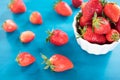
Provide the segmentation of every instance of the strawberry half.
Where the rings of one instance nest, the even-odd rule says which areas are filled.
[[[35,59],[30,53],[26,52],[23,52],[19,54],[18,55],[16,58],[16,60],[20,66],[27,66],[33,63],[34,61],[35,63]]]
[[[26,7],[23,1],[21,0],[11,0],[10,5],[9,3],[9,8],[12,12],[17,14],[18,13],[22,13],[26,11]]]
[[[25,31],[21,33],[20,37],[20,41],[24,43],[26,43],[30,42],[34,39],[35,35],[32,31]]]
[[[40,13],[36,11],[34,12],[30,15],[30,22],[34,24],[42,24],[42,17]]]
[[[61,0],[60,0],[55,4],[54,8],[57,13],[63,16],[68,16],[72,15],[72,10],[69,5],[65,2],[64,2]]]
[[[120,7],[114,3],[107,3],[104,7],[103,12],[104,10],[105,15],[109,18],[114,22],[118,22],[118,21],[120,17]]]
[[[48,31],[49,36],[48,37],[46,40],[48,42],[49,41],[53,44],[57,46],[61,46],[67,43],[68,41],[68,35],[64,32],[60,30],[53,30],[52,32]]]
[[[44,62],[46,65],[47,66],[43,69],[48,69],[49,68],[53,71],[58,72],[62,72],[73,68],[73,64],[68,58],[64,56],[59,54],[55,54],[51,57],[50,58],[49,60],[46,56],[42,54],[43,55],[41,55],[44,60]]]
[[[97,17],[97,14],[95,13],[92,21],[92,25],[95,33],[100,34],[107,34],[111,29],[111,27],[109,21],[107,20],[103,17]]]
[[[110,29],[112,30],[107,34],[106,35],[107,40],[110,42],[118,41],[120,39],[120,35],[118,31],[114,29]]]
[[[11,20],[6,20],[3,24],[2,26],[4,30],[4,31],[8,32],[12,32],[16,30],[17,28],[17,27],[16,23]]]

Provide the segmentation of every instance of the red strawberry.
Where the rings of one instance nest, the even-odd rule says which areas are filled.
[[[72,0],[72,5],[77,8],[80,7],[81,3],[82,5],[83,0]]]
[[[104,44],[106,41],[106,39],[104,35],[101,35],[94,33],[91,26],[87,27],[84,27],[82,31],[82,35],[83,39],[84,39],[92,43]]]
[[[17,28],[17,27],[16,23],[11,20],[6,20],[3,24],[3,29],[7,32],[12,32],[16,30]]]
[[[73,64],[68,58],[64,56],[59,54],[55,54],[51,57],[50,58],[49,60],[45,55],[42,54],[42,58],[43,58],[46,65],[47,66],[43,69],[48,69],[50,66],[50,69],[56,72],[62,72],[73,68]]]
[[[106,35],[107,40],[110,42],[118,41],[120,39],[120,35],[118,31],[114,29],[110,29],[112,30],[107,34]]]
[[[61,46],[67,43],[68,41],[68,35],[64,32],[60,30],[55,30],[51,32],[49,30],[48,32],[49,36],[48,37],[46,40],[47,41],[49,41],[53,44],[57,46]]]
[[[34,39],[35,35],[32,31],[25,31],[21,33],[20,38],[21,42],[26,43],[30,42]]]
[[[30,53],[26,52],[23,52],[19,54],[18,55],[16,59],[16,60],[19,64],[21,66],[27,66],[33,63],[34,61],[35,63],[35,59]]]
[[[57,13],[63,16],[68,16],[72,15],[72,10],[69,5],[65,2],[62,2],[62,0],[59,0],[59,1],[55,6],[54,8]]]
[[[120,7],[114,3],[107,3],[104,7],[104,12],[106,16],[110,18],[113,22],[118,22],[120,15]]]
[[[103,8],[101,3],[100,0],[89,0],[86,4],[86,6],[82,9],[83,15],[83,16],[87,17],[86,21],[92,20],[92,18],[95,12],[97,12],[97,14],[101,15],[102,14],[102,10]]]
[[[87,17],[82,16],[81,18],[80,16],[79,24],[80,22],[80,26],[82,26],[82,27],[91,25],[91,22],[93,21],[87,21],[86,17],[87,19]]]
[[[26,11],[26,7],[23,1],[21,0],[11,0],[11,3],[9,5],[10,10],[14,13],[22,13]]]
[[[42,24],[42,18],[40,13],[38,12],[33,12],[30,16],[30,22],[34,24]]]
[[[100,34],[107,34],[111,29],[111,27],[109,21],[102,17],[97,17],[97,16],[96,12],[95,14],[92,21],[92,25],[95,33]]]
[[[80,7],[83,12],[84,7],[86,6],[87,2],[83,2]]]
[[[116,28],[120,34],[120,17],[117,23]]]

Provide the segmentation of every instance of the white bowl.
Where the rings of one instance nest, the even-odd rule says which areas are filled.
[[[104,45],[94,44],[89,42],[81,38],[80,38],[76,38],[77,42],[81,47],[82,49],[86,51],[90,54],[101,55],[102,54],[106,54],[110,51],[111,51],[120,43],[120,39],[116,42],[114,42],[110,44],[102,44]],[[78,33],[79,34],[77,31],[76,24],[76,18],[78,14],[74,17],[73,26],[75,36],[78,37]]]

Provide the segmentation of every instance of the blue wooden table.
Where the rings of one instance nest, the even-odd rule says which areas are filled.
[[[81,49],[77,43],[74,34],[72,26],[73,19],[76,14],[80,9],[75,9],[72,5],[71,0],[63,0],[69,4],[73,11],[73,12],[72,16],[67,17],[63,17],[59,15],[54,11],[53,7],[54,3],[57,0],[24,0],[25,3],[27,7],[27,11],[25,13],[21,14],[14,14],[9,10],[7,5],[11,1],[9,0],[1,0],[0,3],[0,26],[2,26],[2,24],[5,20],[10,19],[14,20],[15,22],[18,26],[18,30],[12,33],[6,33],[1,27],[0,30],[0,80],[120,80],[120,44],[112,51],[105,55],[95,56],[96,55],[91,55]],[[60,73],[56,73],[49,70],[50,69],[46,70],[43,69],[44,65],[41,64],[43,60],[41,58],[39,53],[43,53],[49,57],[56,53],[62,54],[68,57],[74,64],[74,68],[70,70]],[[58,47],[46,42],[45,40],[47,36],[46,32],[47,30],[51,30],[54,29],[60,29],[64,31],[68,34],[69,38],[69,42],[65,45],[60,47]],[[20,53],[18,52],[28,52],[32,54],[36,59],[35,63],[29,66],[25,67],[20,67],[15,60],[16,56]],[[34,32],[36,36],[35,35],[35,39],[31,42],[27,44],[20,43],[19,36],[24,30],[30,30]],[[29,18],[30,14],[34,11],[38,11],[41,13],[43,20],[43,24],[41,25],[34,25],[29,22]],[[120,0],[114,0],[114,1],[120,5]]]

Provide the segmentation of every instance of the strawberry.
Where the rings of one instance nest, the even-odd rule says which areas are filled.
[[[109,18],[114,22],[118,22],[120,15],[120,7],[114,3],[107,3],[104,7],[103,12],[104,10],[105,15]]]
[[[18,13],[22,13],[26,11],[26,7],[23,1],[21,0],[11,0],[11,4],[10,2],[9,7],[12,12],[17,14]]]
[[[33,63],[34,61],[35,63],[35,59],[30,53],[26,52],[23,52],[19,54],[18,55],[16,58],[16,60],[20,66],[27,66]]]
[[[40,13],[36,11],[34,12],[30,15],[30,22],[34,24],[42,24],[42,18]]]
[[[11,20],[6,20],[3,24],[3,29],[7,32],[12,32],[16,30],[17,28],[17,27],[16,23]]]
[[[109,21],[102,17],[97,17],[97,16],[96,12],[95,14],[92,21],[92,25],[95,33],[100,34],[107,34],[111,29],[111,27]]]
[[[106,39],[104,35],[102,35],[94,33],[91,26],[87,26],[89,27],[83,27],[85,28],[81,29],[81,33],[82,35],[80,36],[84,37],[82,38],[92,43],[104,44],[106,41]]]
[[[117,23],[116,28],[120,34],[120,17]]]
[[[118,41],[120,38],[120,36],[119,32],[115,29],[111,29],[111,31],[107,34],[106,35],[106,39],[110,42]]]
[[[35,35],[32,31],[25,31],[21,33],[20,38],[21,42],[26,43],[30,42],[34,39]]]
[[[72,10],[69,5],[65,2],[64,2],[61,0],[59,0],[58,4],[57,2],[54,8],[57,13],[63,16],[68,16],[72,15]]]
[[[103,14],[102,13],[102,10],[103,8],[101,3],[100,0],[89,0],[86,4],[84,8],[82,10],[83,16],[87,17],[86,18],[86,21],[88,21],[92,20],[92,16],[93,17],[95,12],[99,15]]]
[[[61,46],[67,43],[68,41],[68,35],[64,32],[61,30],[53,30],[52,32],[48,31],[49,36],[48,37],[46,40],[47,41],[49,41],[53,44],[57,46]]]
[[[77,8],[80,7],[81,3],[82,5],[83,0],[72,0],[72,5]]]
[[[42,54],[42,58],[44,59],[44,64],[45,62],[46,66],[44,69],[48,69],[49,68],[53,71],[58,72],[62,72],[73,68],[73,64],[68,58],[64,56],[59,54],[55,54],[51,57],[50,58],[49,60],[45,55]]]
[[[83,2],[80,7],[83,12],[84,7],[86,6],[87,2]]]

